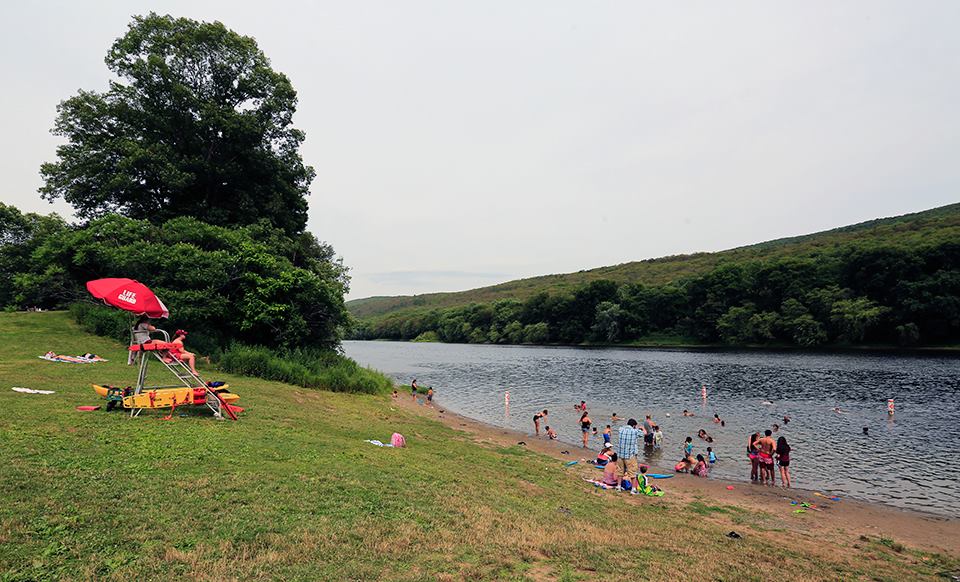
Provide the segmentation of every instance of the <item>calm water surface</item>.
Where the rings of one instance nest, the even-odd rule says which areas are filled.
[[[585,399],[594,422],[601,430],[615,412],[623,419],[651,414],[664,431],[663,449],[648,454],[648,462],[664,469],[679,460],[684,437],[693,436],[697,453],[705,453],[706,443],[695,436],[701,427],[715,438],[711,446],[720,459],[710,474],[726,479],[749,480],[750,465],[745,453],[749,433],[781,424],[778,436],[785,436],[792,446],[791,469],[794,486],[952,516],[960,516],[960,358],[879,354],[831,354],[563,348],[378,342],[344,342],[346,354],[407,384],[415,377],[420,385],[435,387],[438,403],[452,411],[496,425],[533,433],[532,416],[537,410],[550,409],[548,422],[565,442],[580,445],[579,416],[572,405]],[[886,413],[887,398],[896,399],[896,415],[891,419]],[[715,412],[727,422],[725,428],[710,422]],[[510,410],[504,407],[505,390],[510,390]],[[603,441],[595,437],[590,446],[597,450]],[[700,397],[704,383],[709,391],[706,401]],[[698,416],[682,417],[684,408]]]

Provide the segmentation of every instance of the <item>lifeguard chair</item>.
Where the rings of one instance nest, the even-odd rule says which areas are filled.
[[[107,409],[113,409],[118,403],[130,411],[130,417],[136,417],[145,409],[171,408],[171,412],[179,406],[190,405],[208,407],[219,418],[228,417],[237,421],[236,412],[231,404],[240,398],[230,391],[227,384],[206,383],[174,354],[180,346],[169,341],[169,334],[162,329],[149,333],[157,333],[163,338],[142,343],[131,343],[128,350],[137,356],[138,374],[136,385],[125,389],[111,386],[92,385],[95,391],[107,399]],[[158,362],[178,380],[176,384],[152,384],[147,380],[151,361]]]

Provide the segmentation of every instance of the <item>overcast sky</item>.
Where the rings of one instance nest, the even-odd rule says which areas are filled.
[[[672,254],[716,250],[929,208],[960,201],[960,2],[648,2],[517,1],[428,2],[125,2],[18,2],[5,6],[0,42],[2,138],[0,199],[27,211],[71,213],[68,206],[39,200],[39,164],[53,159],[58,140],[49,134],[57,103],[83,89],[104,90],[109,76],[102,58],[136,13],[156,12],[222,22],[239,33],[255,37],[275,68],[290,76],[301,101],[294,123],[308,134],[301,154],[318,171],[310,199],[309,230],[333,246],[353,272],[351,298],[465,289],[521,277],[571,271]]]

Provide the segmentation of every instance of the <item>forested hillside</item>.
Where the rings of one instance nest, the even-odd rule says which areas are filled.
[[[680,342],[807,346],[876,343],[910,346],[955,344],[960,338],[960,203],[919,213],[872,221],[815,234],[772,241],[721,252],[660,258],[568,274],[526,279],[465,292],[358,300],[347,304],[353,314],[361,320],[353,335],[358,338],[415,339],[479,343],[630,343],[660,336]]]

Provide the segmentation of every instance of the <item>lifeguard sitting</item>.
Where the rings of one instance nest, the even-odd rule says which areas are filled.
[[[169,344],[168,353],[170,357],[179,360],[188,364],[191,371],[194,375],[197,375],[195,364],[195,354],[184,350],[184,340],[189,332],[179,329],[175,332],[173,341]]]

